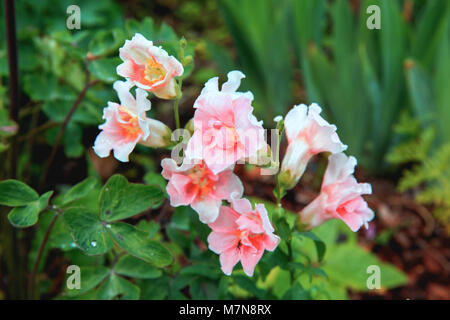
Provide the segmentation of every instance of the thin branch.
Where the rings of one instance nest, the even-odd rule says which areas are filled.
[[[80,93],[77,98],[63,122],[53,146],[50,156],[43,170],[43,173],[41,178],[40,185],[39,189],[42,191],[45,186],[46,179],[50,168],[52,164],[56,154],[58,148],[60,144],[66,129],[73,115],[86,95],[88,89],[99,82],[99,80],[95,80],[89,83],[89,72],[87,69],[87,62],[86,64],[86,83],[84,87]]]
[[[10,118],[18,124],[19,103],[18,58],[16,32],[15,5],[14,0],[4,0],[4,10],[6,26],[6,39],[8,55],[9,75],[9,98]],[[16,230],[12,228],[4,217],[0,217],[1,221],[3,237],[9,242],[8,246],[4,245],[4,254],[10,278],[8,284],[9,293],[11,297],[17,299],[23,297],[25,286],[23,280],[25,273],[25,269],[21,252],[23,242],[17,238]],[[6,175],[10,178],[16,178],[17,172],[17,164],[18,148],[15,135],[11,139],[11,146],[8,152],[8,161],[5,161],[5,169],[8,162],[9,166]]]
[[[54,121],[52,121],[50,120],[39,126],[31,130],[24,135],[18,137],[18,142],[22,142],[31,138],[35,136],[41,132],[54,127],[59,126],[59,123]]]
[[[15,10],[15,4],[13,0],[4,0],[6,27],[7,44],[8,54],[9,69],[10,113],[11,120],[17,123],[18,121],[19,108],[18,99],[19,90],[18,81],[18,61],[17,44],[16,33]],[[12,140],[10,152],[10,166],[9,170],[11,179],[16,177],[17,160],[16,162],[18,152],[16,143],[15,142],[15,136]]]
[[[39,249],[36,259],[33,266],[32,272],[29,279],[28,284],[28,294],[30,299],[34,299],[34,291],[36,279],[36,276],[41,258],[47,242],[49,238],[51,232],[59,216],[59,213],[55,213],[55,214],[50,223],[45,233],[41,243]]]

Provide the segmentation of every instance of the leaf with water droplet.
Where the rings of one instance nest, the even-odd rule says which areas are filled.
[[[106,232],[101,222],[98,218],[97,214],[85,208],[73,208],[69,208],[63,213],[64,221],[69,228],[74,241],[80,249],[89,255],[98,255],[106,252],[112,247],[112,241],[110,237]]]
[[[154,265],[158,267],[163,267],[169,265],[172,261],[172,256],[169,250],[160,243],[149,239],[147,233],[129,224],[119,222],[111,225],[111,228],[107,230],[111,235],[117,244],[130,254]]]

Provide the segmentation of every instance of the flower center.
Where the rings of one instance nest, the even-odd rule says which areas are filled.
[[[164,79],[166,74],[166,71],[162,65],[162,64],[159,63],[152,57],[147,60],[147,61],[144,72],[144,77],[148,82],[151,85],[155,83]]]
[[[126,108],[120,105],[119,110],[120,126],[126,136],[133,140],[137,138],[139,135],[143,134],[143,132],[140,127],[138,122],[138,118],[136,115]]]
[[[226,149],[233,148],[237,145],[240,139],[236,129],[233,127],[229,127],[225,126],[225,147]]]
[[[202,197],[208,194],[215,188],[214,183],[215,185],[215,181],[211,179],[212,172],[203,164],[202,164],[193,168],[192,172],[188,174],[191,180],[192,184],[196,185],[199,189],[199,197]]]

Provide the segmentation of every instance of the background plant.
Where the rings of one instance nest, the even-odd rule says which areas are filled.
[[[448,136],[445,128],[449,118],[448,93],[442,87],[448,77],[448,22],[450,18],[448,1],[391,1],[387,0],[371,1],[310,1],[306,0],[290,1],[252,1],[218,0],[218,4],[233,39],[238,55],[238,62],[249,79],[249,88],[261,94],[256,94],[256,108],[265,120],[270,122],[274,113],[282,113],[299,98],[306,103],[317,102],[324,107],[328,118],[342,128],[340,135],[349,146],[349,152],[355,155],[366,168],[378,172],[389,169],[384,159],[389,148],[397,142],[398,138],[392,128],[402,110],[414,110],[416,118],[422,119],[432,112],[436,115],[435,122],[442,140]],[[379,5],[381,12],[381,30],[369,30],[366,25],[367,17],[366,8],[372,4]],[[292,84],[294,79],[300,79],[306,91]],[[414,67],[403,69],[408,59],[414,59]],[[426,100],[430,97],[429,90],[437,92],[433,100]],[[227,67],[229,62],[224,59],[217,61]],[[421,120],[427,126],[432,123]]]

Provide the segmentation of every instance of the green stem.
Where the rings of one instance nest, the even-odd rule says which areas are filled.
[[[281,171],[280,156],[279,154],[283,128],[279,130],[278,141],[276,151],[277,159],[278,171],[275,178],[276,182],[275,193],[277,208],[278,219],[282,217],[282,206],[281,201],[284,195],[284,190],[280,182],[280,173]],[[293,249],[292,251],[291,237],[286,241],[288,247],[288,251],[289,261],[294,262]],[[289,268],[291,283],[292,285],[295,281],[295,272],[293,268]]]
[[[181,99],[182,95],[182,78],[180,77],[177,84],[177,95],[174,102],[174,113],[175,117],[176,129],[180,129],[180,125],[179,108],[179,100]]]
[[[180,125],[179,110],[179,98],[177,97],[174,102],[174,113],[175,119],[176,129],[180,129]]]
[[[280,181],[280,172],[281,170],[280,165],[281,167],[280,160],[280,147],[282,134],[282,130],[279,130],[278,136],[278,140],[276,149],[276,153],[278,170],[275,178],[276,182],[276,198],[278,210],[278,215],[281,216],[281,207],[282,209],[281,201],[283,196],[283,192]]]

